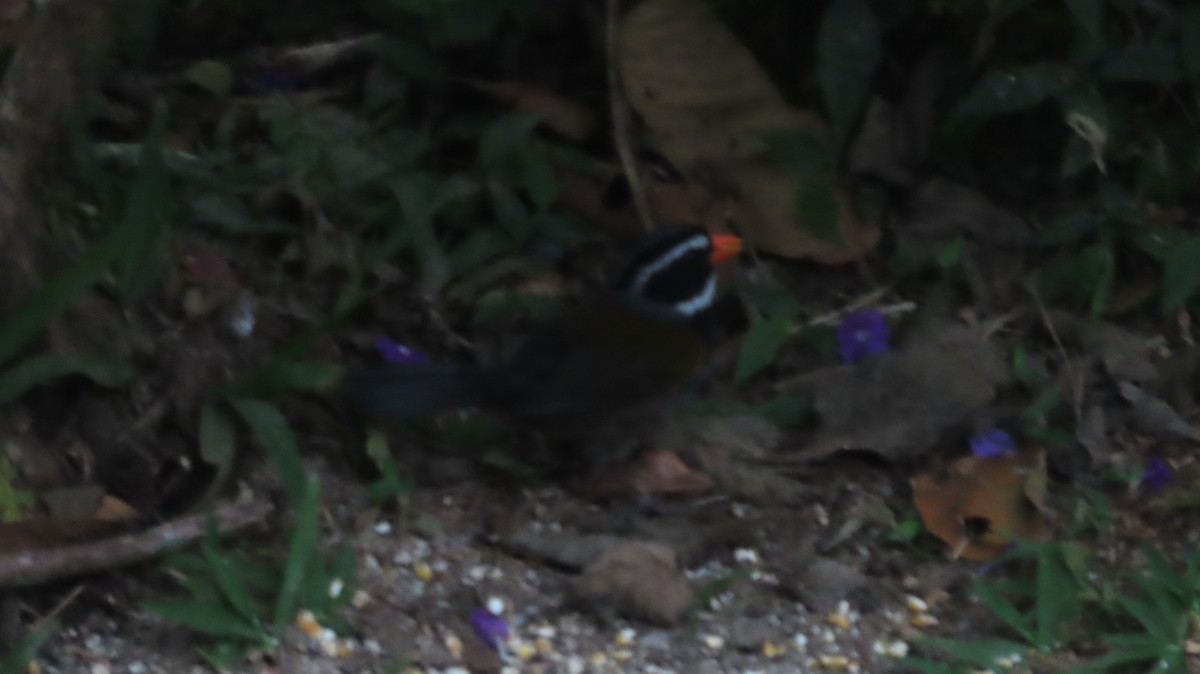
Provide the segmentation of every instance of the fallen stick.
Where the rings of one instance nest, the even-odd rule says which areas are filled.
[[[82,544],[77,544],[0,556],[0,589],[26,587],[70,577],[105,571],[151,559],[171,550],[189,544],[204,535],[208,514],[199,514],[183,517],[142,531]],[[218,532],[224,536],[264,521],[273,511],[273,506],[268,502],[253,501],[218,506],[213,512]]]

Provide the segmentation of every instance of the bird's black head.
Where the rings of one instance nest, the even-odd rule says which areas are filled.
[[[692,225],[674,225],[661,228],[644,239],[616,279],[614,285],[615,291],[631,298],[683,316],[697,316],[712,306],[716,292],[716,277],[714,267],[714,245],[712,237],[704,228]]]

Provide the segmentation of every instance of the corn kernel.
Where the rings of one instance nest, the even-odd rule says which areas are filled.
[[[317,621],[312,611],[306,609],[299,612],[295,619],[296,626],[307,635],[315,639],[319,638],[324,628]]]
[[[832,655],[826,654],[819,656],[818,660],[821,666],[826,669],[841,670],[846,670],[851,668],[852,662],[846,655]]]
[[[911,620],[911,624],[916,627],[928,627],[936,625],[939,623],[938,619],[930,614],[922,613],[912,616]]]
[[[769,640],[763,642],[762,648],[763,654],[765,657],[773,659],[784,655],[787,651],[786,645],[782,644],[777,644]]]
[[[433,578],[433,571],[429,564],[423,562],[419,562],[414,565],[414,570],[418,578],[423,581],[428,582]]]

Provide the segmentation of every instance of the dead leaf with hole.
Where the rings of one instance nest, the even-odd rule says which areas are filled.
[[[647,0],[628,12],[621,23],[617,58],[627,98],[649,127],[657,145],[689,179],[723,189],[737,199],[733,216],[746,238],[761,250],[782,256],[811,259],[826,264],[843,264],[860,258],[874,248],[880,237],[879,226],[860,219],[828,168],[816,174],[789,167],[772,156],[765,135],[783,132],[807,136],[833,153],[828,125],[815,113],[790,108],[747,48],[732,35],[703,0]],[[832,211],[837,236],[819,235],[822,224],[805,220],[817,208],[801,214],[800,195],[805,183],[828,197],[821,202]]]
[[[715,486],[712,478],[687,466],[674,452],[652,450],[643,454],[631,464],[619,466],[595,478],[585,489],[592,498],[605,499],[627,496],[665,496],[686,498],[699,496],[711,490]]]
[[[531,84],[513,81],[489,82],[467,78],[467,85],[492,96],[516,110],[537,117],[549,128],[569,139],[577,141],[586,141],[594,136],[598,127],[596,117],[592,111],[556,92]]]
[[[874,356],[856,364],[836,366],[813,372],[786,385],[814,395],[814,408],[822,421],[814,440],[793,459],[815,460],[842,449],[870,450],[893,460],[917,458],[935,446],[947,430],[960,427],[986,408],[994,398],[997,388],[1010,380],[1009,366],[999,349],[974,330],[960,325],[939,325],[908,336],[907,343],[898,350]]]
[[[673,626],[684,616],[695,595],[678,567],[675,554],[670,547],[654,542],[629,542],[608,550],[585,569],[575,586],[577,596],[599,611],[614,610],[617,614],[640,619],[663,626]]]
[[[926,474],[917,476],[912,482],[914,502],[927,529],[951,547],[953,556],[975,561],[987,561],[997,556],[1017,539],[1042,540],[1047,534],[1046,523],[1039,509],[1045,507],[1046,464],[1042,450],[1025,450],[1012,455],[996,458],[966,457],[951,464],[943,477]]]

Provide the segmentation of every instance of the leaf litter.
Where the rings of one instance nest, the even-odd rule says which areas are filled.
[[[843,449],[870,450],[894,461],[919,459],[938,447],[947,432],[965,426],[995,399],[998,389],[1012,381],[1011,371],[997,347],[985,339],[978,331],[966,326],[946,323],[926,326],[907,335],[905,343],[895,350],[873,356],[860,363],[823,368],[782,384],[789,390],[808,392],[815,397],[814,408],[821,419],[813,439],[791,457],[812,461]]]
[[[813,397],[819,419],[806,444],[761,420],[734,417],[692,421],[670,432],[605,494],[651,501],[617,533],[571,532],[581,514],[568,508],[535,510],[532,524],[483,551],[471,542],[479,528],[467,500],[517,498],[510,494],[429,491],[417,506],[439,525],[406,529],[403,515],[394,520],[405,535],[382,541],[384,527],[353,532],[378,601],[363,601],[386,619],[376,634],[405,633],[389,651],[431,666],[455,666],[454,631],[487,593],[506,593],[516,639],[526,638],[546,664],[570,666],[538,649],[552,640],[543,621],[561,617],[564,633],[580,626],[551,601],[568,585],[622,626],[617,647],[633,641],[624,631],[644,628],[639,620],[678,625],[683,606],[707,599],[697,662],[709,662],[727,641],[748,666],[777,659],[783,641],[798,655],[810,643],[834,643],[806,622],[787,622],[787,629],[763,629],[783,613],[761,597],[782,592],[771,575],[798,570],[809,610],[846,617],[839,604],[879,579],[908,572],[869,567],[873,538],[893,521],[850,513],[796,507],[830,492],[798,483],[771,463],[781,457],[826,458],[837,449],[868,449],[896,464],[934,457],[948,439],[991,415],[1011,376],[1000,346],[964,326],[911,328],[896,351],[868,353],[859,363],[818,370],[794,383]],[[689,182],[665,186],[661,212],[681,213],[705,223],[722,222],[733,212],[762,252],[833,263],[861,260],[879,240],[878,227],[853,213],[844,186],[832,171],[780,167],[763,131],[803,136],[831,156],[832,133],[817,115],[788,107],[746,50],[696,2],[643,2],[644,11],[670,20],[659,33],[627,16],[624,76],[633,84],[628,94],[664,151],[681,167]],[[917,500],[946,523],[935,526],[951,548],[982,558],[1007,544],[1009,530],[1034,535],[1047,507],[1045,457],[1030,460],[970,458],[953,463],[947,474],[917,476],[936,484]],[[1156,346],[1150,341],[1088,322],[1074,332],[1064,319],[1058,327],[1066,343],[1102,365],[1113,386],[1089,380],[1084,417],[1075,435],[1093,455],[1110,454],[1127,425],[1112,400],[1127,406],[1133,429],[1150,436],[1190,439],[1194,433],[1156,385]],[[976,190],[945,181],[929,181],[910,192],[908,217],[890,224],[937,253],[965,234],[978,243],[1018,249],[1029,246],[1028,224]],[[875,173],[898,185],[911,185],[928,149],[935,84],[913,85],[897,111],[878,98],[867,108],[864,132],[851,144],[850,171]],[[584,136],[583,125],[564,95],[505,80],[484,86],[516,107],[539,114],[564,136]],[[193,385],[174,384],[186,413],[206,402],[203,392],[225,382],[232,358],[197,358],[184,368],[208,372]],[[738,537],[671,514],[688,504],[654,502],[666,495],[692,500],[716,492],[705,500],[728,507]],[[309,234],[304,260],[311,272],[351,272],[342,241]],[[381,165],[357,146],[334,159],[341,186],[363,185]],[[1000,271],[1017,272],[994,252],[967,247],[967,257],[987,261],[969,280],[978,300]],[[795,561],[794,570],[758,564],[773,552],[813,545],[828,557]],[[231,465],[229,433],[201,445],[199,455],[224,471]],[[725,597],[726,580],[743,572],[754,579],[749,593]],[[344,499],[330,499],[330,520],[348,528]],[[588,182],[585,196],[601,206],[608,180]],[[724,612],[738,611],[737,601],[751,606],[722,636]],[[805,532],[773,539],[762,531],[773,524]],[[313,443],[338,445],[345,435],[320,430]],[[191,328],[204,330],[207,308],[197,304]],[[303,207],[319,220],[322,196],[312,196]],[[748,507],[782,507],[765,517],[746,516]],[[806,197],[797,201],[793,183],[799,178],[809,181]],[[821,214],[834,217],[836,237],[819,227]],[[623,213],[608,230],[641,225]],[[843,97],[837,125],[844,132],[849,108]],[[973,519],[988,525],[983,533],[962,530]],[[265,281],[255,269],[243,281],[256,287]],[[732,559],[737,571],[710,562],[724,555]],[[92,436],[117,436],[97,421]],[[590,645],[603,644],[607,633],[592,630]],[[553,489],[518,497],[541,502]],[[860,475],[838,474],[838,481],[856,485]],[[169,421],[195,425],[195,420],[181,413]],[[311,309],[311,299],[289,302],[289,306]],[[624,654],[618,649],[601,651],[616,662]],[[563,581],[559,568],[584,575]],[[864,81],[873,65],[857,62]],[[296,326],[274,325],[276,337]],[[643,93],[662,96],[670,110]],[[404,272],[393,272],[403,290]],[[809,207],[797,215],[796,201]]]

